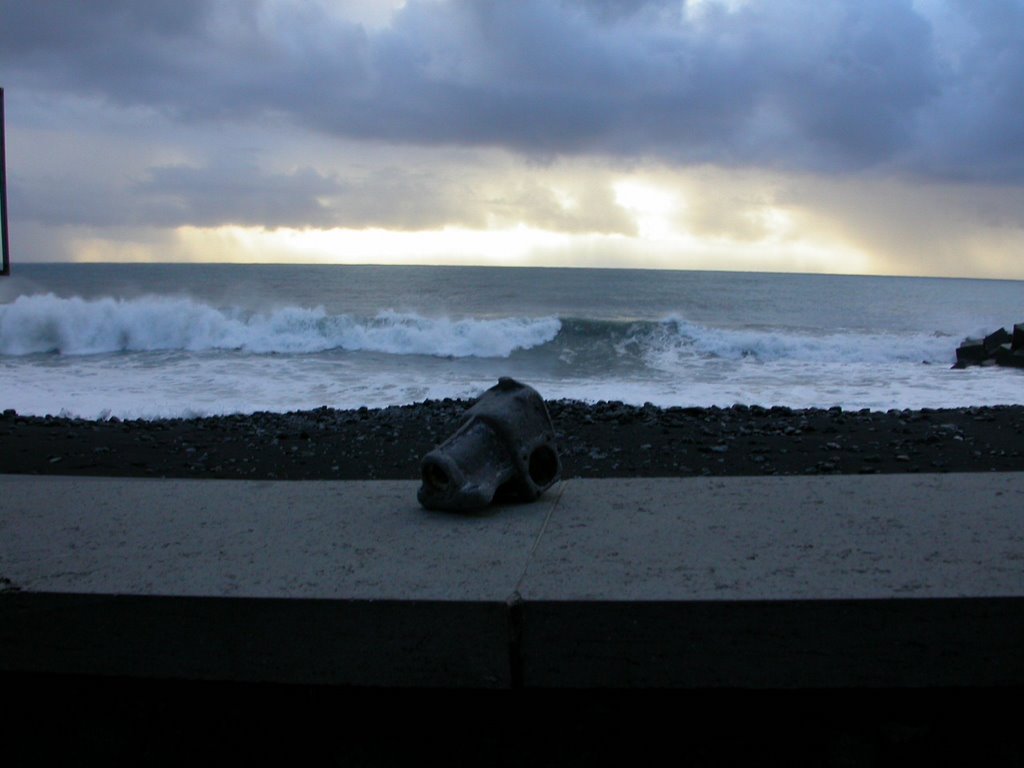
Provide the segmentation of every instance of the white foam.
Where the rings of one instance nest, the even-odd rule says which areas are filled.
[[[994,368],[955,370],[942,366],[902,363],[867,367],[854,364],[830,364],[800,372],[785,364],[742,361],[736,365],[715,370],[704,368],[692,370],[689,376],[666,375],[644,379],[626,379],[612,378],[582,382],[569,380],[531,381],[545,397],[579,399],[589,402],[612,400],[638,405],[649,402],[657,406],[726,407],[737,403],[766,406],[781,405],[795,408],[842,407],[848,410],[870,409],[875,410],[961,407],[967,404],[980,406],[1022,404],[1024,400],[1020,371]]]
[[[0,355],[23,355],[45,353],[68,355],[171,350],[239,350],[257,353],[309,353],[334,349],[373,351],[402,355],[415,354],[449,357],[507,357],[513,352],[549,342],[561,328],[558,318],[469,318],[429,317],[386,310],[371,318],[328,314],[323,308],[285,307],[266,313],[249,313],[237,308],[220,309],[183,297],[146,296],[134,299],[105,298],[88,300],[39,294],[19,297],[12,303],[0,306]]]
[[[505,374],[527,381],[546,398],[617,400],[633,404],[648,402],[663,406],[698,406],[746,404],[885,409],[1022,403],[1021,372],[1012,369],[982,368],[954,371],[945,366],[904,363],[871,364],[831,363],[813,367],[791,362],[704,360],[684,373],[655,372],[644,377],[616,375],[577,377],[541,373],[518,359],[457,360],[427,358],[413,366],[387,355],[382,369],[356,361],[349,364],[334,354],[294,356],[279,355],[150,353],[142,356],[122,355],[0,358],[0,408],[13,408],[22,414],[59,414],[92,418],[153,418],[308,409],[324,405],[337,408],[374,407],[448,397],[473,398]]]

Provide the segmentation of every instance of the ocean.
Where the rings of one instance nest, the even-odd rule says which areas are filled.
[[[676,271],[406,266],[352,266],[177,264],[16,264],[12,277],[0,278],[0,410],[91,418],[152,418],[405,404],[429,399],[473,397],[505,375],[533,384],[544,397],[670,406],[751,405],[884,410],[1024,403],[1024,371],[994,368],[950,370],[960,340],[1024,321],[1024,282],[1012,281]]]

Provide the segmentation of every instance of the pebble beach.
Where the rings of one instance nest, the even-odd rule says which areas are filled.
[[[646,477],[1019,471],[1024,468],[1024,405],[883,411],[745,406],[701,408],[678,408],[557,400],[546,403],[555,426],[563,478]],[[23,416],[8,408],[0,416],[0,453],[4,473],[298,480],[329,479],[416,479],[421,457],[453,432],[471,401],[448,399],[374,409],[337,410],[329,408],[283,413],[259,413],[188,419],[94,421],[52,416]]]

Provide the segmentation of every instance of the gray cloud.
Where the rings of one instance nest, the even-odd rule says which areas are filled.
[[[152,168],[145,180],[134,185],[131,192],[136,201],[136,216],[150,225],[174,227],[183,225],[212,226],[231,224],[275,228],[281,226],[325,226],[331,223],[330,210],[322,198],[339,190],[338,182],[308,167],[288,174],[265,173],[251,166],[200,168],[181,165]]]
[[[315,228],[347,227],[354,228],[378,227],[396,230],[418,230],[452,226],[482,228],[489,225],[510,226],[525,222],[555,231],[633,234],[634,226],[626,211],[615,203],[609,186],[574,189],[571,200],[560,200],[549,184],[534,180],[504,180],[491,184],[480,178],[462,179],[437,172],[428,174],[394,167],[379,169],[371,174],[343,178],[304,167],[289,173],[264,172],[252,166],[213,165],[201,167],[179,165],[151,168],[146,179],[130,188],[124,208],[133,211],[132,222],[152,226],[215,226],[232,223],[240,226]]]
[[[948,179],[1024,180],[1024,129],[1014,102],[1024,86],[1024,21],[1021,2],[949,2],[922,14],[910,0],[853,0],[828,4],[795,0],[741,4],[733,10],[711,3],[689,16],[681,4],[606,0],[602,2],[410,2],[382,28],[367,29],[334,15],[327,5],[247,0],[101,1],[0,0],[0,60],[8,86],[96,95],[114,104],[152,107],[180,121],[243,120],[280,116],[327,135],[408,143],[504,147],[539,159],[584,154],[805,171],[880,169]],[[937,36],[944,29],[960,29],[953,49]]]
[[[300,167],[287,171],[269,171],[242,160],[226,158],[202,164],[159,165],[111,177],[98,171],[102,163],[75,169],[74,175],[59,172],[62,158],[56,158],[49,170],[17,178],[17,214],[20,222],[49,226],[106,227],[250,226],[265,228],[382,228],[394,230],[420,230],[454,226],[470,228],[511,227],[522,223],[561,232],[635,234],[635,225],[627,212],[616,203],[607,177],[599,171],[585,171],[583,179],[573,179],[553,168],[539,175],[498,168],[476,168],[465,165],[444,168],[388,165],[339,173]]]
[[[483,226],[485,216],[472,199],[459,199],[459,191],[438,178],[426,178],[415,172],[389,167],[365,176],[342,177],[303,167],[287,173],[265,171],[250,165],[216,164],[201,166],[177,165],[153,168],[131,191],[138,220],[148,225],[173,227],[182,225],[213,226],[232,224],[240,226],[314,228],[348,227],[355,228],[426,229],[455,224]]]
[[[194,61],[193,52],[209,41],[205,0],[159,1],[144,4],[111,0],[83,3],[72,0],[42,0],[36,3],[1,0],[0,11],[4,23],[0,30],[0,60],[8,76],[25,83],[25,87],[102,94],[116,103],[157,103],[186,96],[174,84],[187,78]]]
[[[994,0],[982,3],[958,0],[950,4],[944,19],[949,41],[947,77],[940,95],[920,117],[917,147],[908,154],[908,162],[915,166],[925,166],[938,177],[954,180],[987,181],[1019,184],[1024,178],[1024,122],[1020,118],[1020,94],[1024,92],[1024,4],[1016,0]]]

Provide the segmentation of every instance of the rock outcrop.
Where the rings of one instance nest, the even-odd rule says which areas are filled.
[[[1012,334],[1001,328],[981,339],[965,339],[956,351],[956,362],[952,368],[958,369],[976,365],[988,366],[995,365],[1010,367],[1024,368],[1024,322],[1013,326]]]

